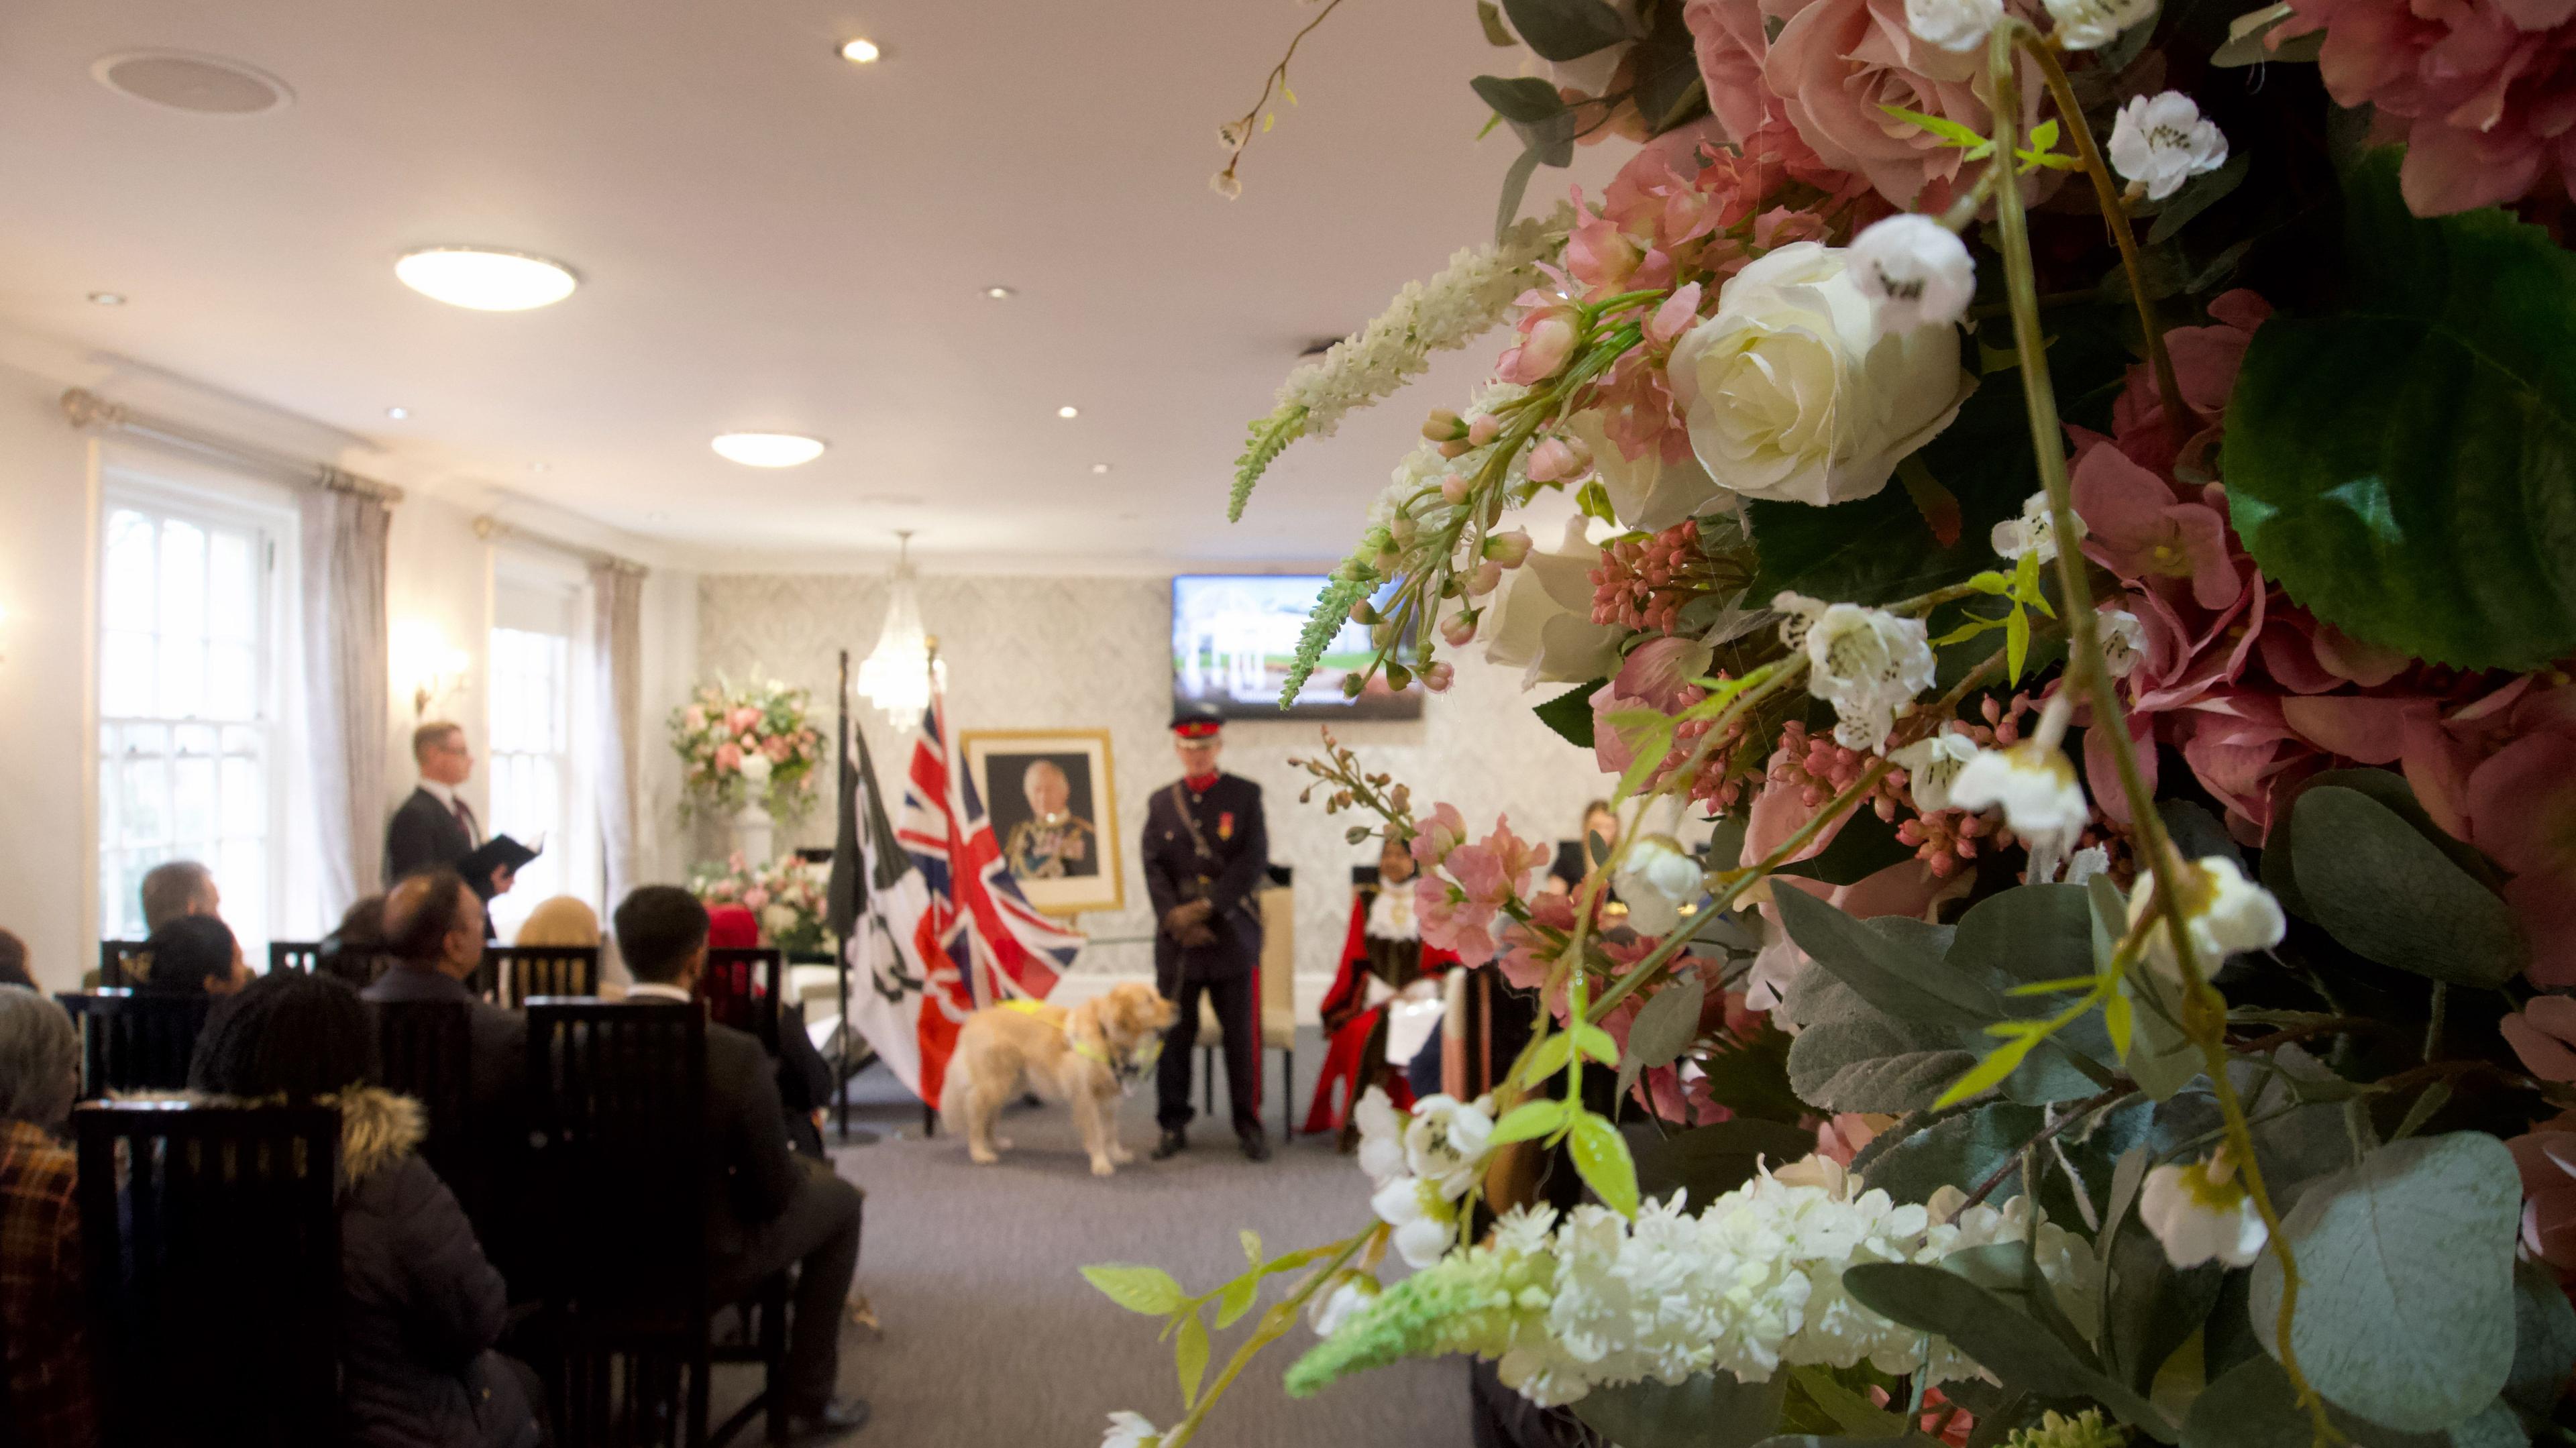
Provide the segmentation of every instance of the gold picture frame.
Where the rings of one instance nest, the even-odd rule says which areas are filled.
[[[961,730],[958,745],[1012,877],[1034,908],[1058,916],[1123,909],[1125,851],[1117,820],[1111,731],[1099,729]]]

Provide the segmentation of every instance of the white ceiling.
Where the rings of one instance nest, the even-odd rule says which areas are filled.
[[[522,493],[711,563],[882,552],[891,527],[920,528],[919,552],[1039,560],[1311,560],[1338,557],[1426,407],[1453,403],[1495,348],[1448,359],[1423,394],[1290,452],[1237,527],[1221,519],[1232,455],[1305,343],[1359,326],[1400,286],[1486,234],[1511,138],[1473,139],[1485,117],[1465,78],[1520,61],[1487,49],[1466,5],[1364,0],[1337,13],[1299,52],[1296,105],[1249,153],[1241,201],[1212,194],[1218,122],[1239,112],[1311,6],[1280,0],[878,0],[859,10],[820,0],[314,0],[12,0],[0,9],[0,323],[182,375],[371,439],[381,474],[436,491]],[[570,301],[523,315],[462,312],[409,293],[391,275],[398,252],[437,242],[497,245],[562,258],[586,280]],[[293,87],[294,105],[247,119],[182,114],[111,93],[89,76],[100,56],[149,46],[200,51],[253,64]],[[814,432],[834,445],[810,467],[762,473],[718,460],[708,437],[735,428]],[[834,52],[857,33],[885,46],[884,63],[855,68]],[[85,303],[99,289],[129,296],[122,309]]]

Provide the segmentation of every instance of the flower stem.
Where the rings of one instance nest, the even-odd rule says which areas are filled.
[[[1299,1309],[1366,1243],[1387,1230],[1381,1225],[1359,1233],[1343,1242],[1328,1262],[1310,1274],[1290,1295],[1267,1310],[1254,1333],[1237,1348],[1214,1382],[1208,1385],[1186,1417],[1159,1437],[1160,1448],[1184,1448],[1216,1404],[1253,1357],[1293,1326]]]

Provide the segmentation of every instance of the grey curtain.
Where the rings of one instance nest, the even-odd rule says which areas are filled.
[[[387,558],[390,510],[380,499],[326,483],[300,494],[306,743],[310,751],[320,867],[319,901],[331,919],[372,889],[380,876],[386,809],[388,678]]]
[[[598,767],[596,788],[609,907],[613,907],[635,884],[637,825],[636,804],[640,701],[642,570],[631,565],[604,562],[593,565],[590,573],[594,602],[593,655],[596,665],[597,726],[593,752]]]

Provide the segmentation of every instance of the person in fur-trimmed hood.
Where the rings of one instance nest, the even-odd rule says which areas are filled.
[[[337,1105],[342,1119],[339,1197],[343,1298],[340,1329],[345,1441],[368,1448],[531,1448],[543,1439],[534,1411],[533,1374],[492,1349],[504,1324],[506,1297],[502,1276],[488,1262],[455,1198],[415,1150],[426,1131],[420,1104],[372,1085],[374,1030],[355,990],[334,978],[283,972],[264,977],[242,994],[236,1007],[208,1030],[192,1062],[191,1089],[197,1099],[256,1102],[282,1099]]]

